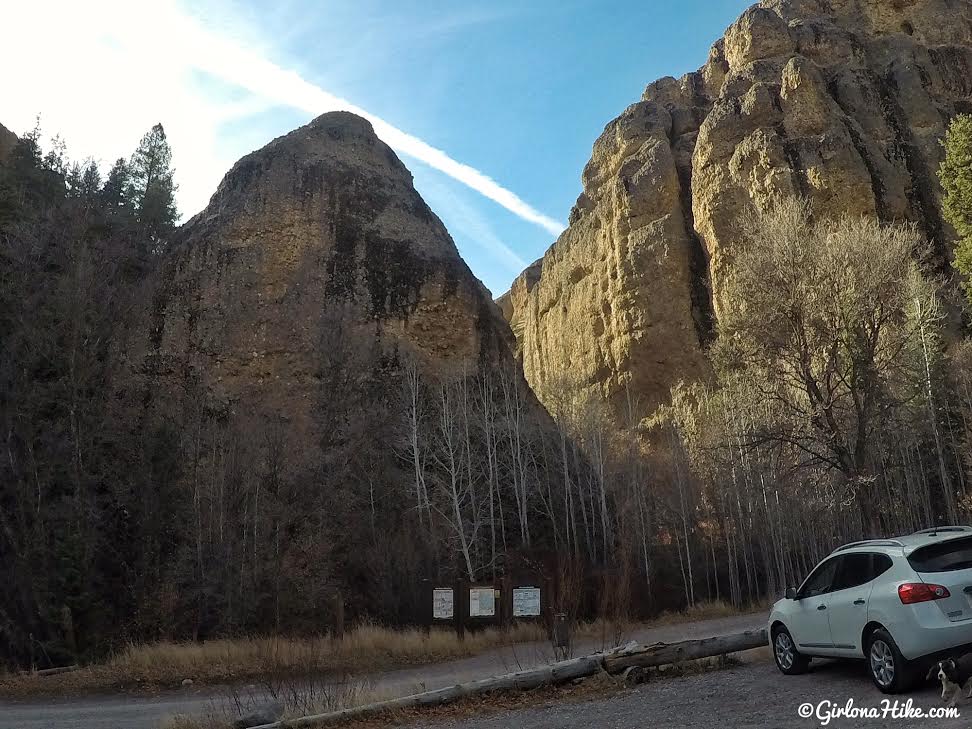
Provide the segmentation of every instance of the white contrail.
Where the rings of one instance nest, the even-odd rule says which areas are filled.
[[[444,152],[359,107],[324,90],[302,78],[298,73],[285,69],[227,37],[211,32],[195,19],[174,6],[169,6],[168,13],[153,12],[150,21],[158,34],[160,24],[168,25],[168,34],[160,36],[178,39],[178,46],[172,50],[179,60],[213,76],[270,100],[317,115],[328,111],[347,110],[370,121],[377,135],[398,152],[418,160],[464,184],[525,220],[538,225],[557,236],[563,231],[564,225],[536,210],[518,196],[478,170],[453,159]],[[125,12],[132,6],[126,3],[118,5],[118,12]],[[134,26],[138,28],[138,19],[133,18]]]
[[[441,208],[450,212],[449,227],[477,242],[480,246],[489,251],[491,256],[508,271],[516,275],[528,267],[529,263],[518,254],[495,233],[477,208],[467,203],[457,192],[456,186],[448,184],[437,175],[420,171],[416,176],[416,185],[421,191],[423,196],[433,209]]]

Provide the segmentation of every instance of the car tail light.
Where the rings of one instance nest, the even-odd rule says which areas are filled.
[[[946,587],[940,585],[925,583],[904,583],[898,587],[898,594],[900,599],[903,604],[910,604],[947,598],[951,595]]]

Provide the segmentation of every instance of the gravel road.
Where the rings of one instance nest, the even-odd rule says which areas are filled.
[[[190,691],[175,691],[155,696],[116,695],[25,701],[0,701],[0,729],[157,729],[166,718],[174,715],[205,712],[224,700],[226,689],[219,687],[194,686]],[[425,666],[402,669],[358,678],[376,692],[389,697],[449,686],[457,683],[536,666],[552,660],[553,656],[549,644],[535,643],[505,647],[465,659]],[[765,613],[640,629],[624,636],[624,640],[636,640],[643,643],[666,642],[724,634],[762,627],[765,623]],[[613,642],[587,639],[579,642],[573,652],[578,655],[594,651]]]
[[[582,703],[554,705],[502,712],[489,716],[460,721],[414,724],[409,729],[611,729],[659,727],[665,729],[736,729],[740,727],[762,727],[776,729],[815,729],[823,725],[819,719],[798,717],[798,709],[802,703],[832,702],[833,706],[845,706],[850,698],[856,708],[881,709],[884,697],[870,682],[863,663],[816,662],[811,672],[802,676],[785,677],[778,673],[770,658],[765,656],[761,660],[734,668],[675,678],[661,678],[614,697]],[[881,728],[909,729],[915,727],[969,727],[972,716],[972,701],[957,706],[962,716],[957,719],[911,719],[875,718],[833,719],[827,727]],[[942,706],[940,695],[931,684],[913,693],[896,698],[901,704],[911,698],[916,706],[925,710]]]

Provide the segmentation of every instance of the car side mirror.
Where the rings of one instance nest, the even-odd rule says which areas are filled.
[[[784,597],[787,599],[795,600],[799,598],[797,598],[797,592],[796,588],[788,587],[785,591]]]

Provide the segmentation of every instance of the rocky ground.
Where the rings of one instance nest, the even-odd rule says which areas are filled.
[[[460,720],[412,723],[411,729],[589,729],[625,729],[637,727],[663,727],[667,729],[718,729],[748,727],[810,729],[824,725],[819,718],[803,718],[798,714],[801,704],[810,703],[816,711],[820,702],[832,702],[822,707],[844,707],[851,698],[855,708],[883,710],[882,700],[898,701],[900,707],[911,698],[913,707],[926,710],[943,706],[940,696],[932,684],[910,694],[889,698],[879,693],[869,680],[863,663],[822,662],[805,676],[782,677],[767,656],[759,661],[728,669],[654,681],[618,695],[583,703],[551,704]],[[894,727],[899,729],[933,726],[968,726],[972,711],[972,703],[958,706],[961,716],[957,719],[903,718],[834,718],[827,727]]]

